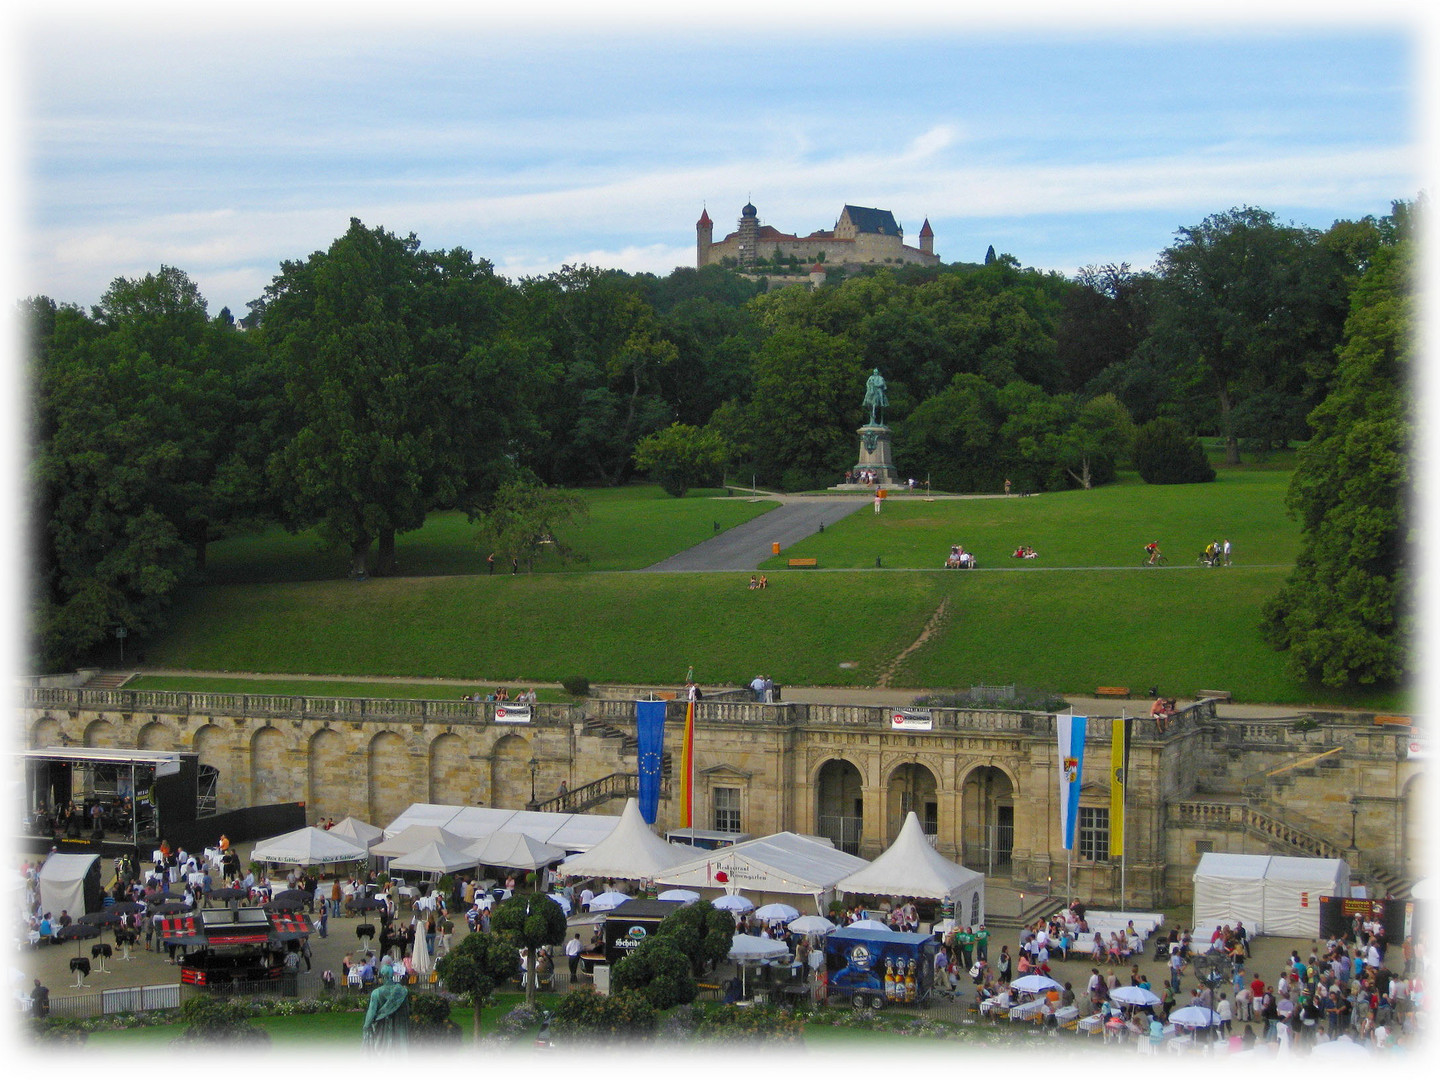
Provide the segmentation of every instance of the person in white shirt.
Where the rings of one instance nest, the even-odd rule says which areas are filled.
[[[566,942],[564,951],[568,961],[570,978],[572,983],[576,980],[580,961],[580,956],[582,949],[579,933],[577,931],[571,939]]]

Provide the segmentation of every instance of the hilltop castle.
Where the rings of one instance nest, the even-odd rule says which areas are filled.
[[[920,248],[905,245],[903,231],[889,210],[845,205],[833,229],[816,231],[804,237],[780,232],[771,226],[760,224],[755,206],[747,202],[742,211],[737,230],[717,242],[713,240],[713,223],[704,209],[697,223],[697,268],[720,263],[746,269],[776,256],[829,267],[891,263],[937,265],[940,261],[933,249],[934,235],[927,218],[919,234]]]

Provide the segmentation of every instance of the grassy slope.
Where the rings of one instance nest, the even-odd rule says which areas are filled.
[[[269,583],[216,585],[192,592],[180,606],[171,633],[147,646],[149,666],[343,675],[420,676],[516,682],[583,674],[595,681],[677,681],[692,662],[702,682],[743,682],[761,672],[784,684],[870,685],[893,658],[914,641],[943,598],[950,597],[949,617],[895,676],[898,685],[949,687],[1011,682],[1074,693],[1119,684],[1185,694],[1197,689],[1230,689],[1241,700],[1397,709],[1405,704],[1399,692],[1342,693],[1296,684],[1283,671],[1283,656],[1263,644],[1258,627],[1260,605],[1278,589],[1298,549],[1298,528],[1282,509],[1289,471],[1272,468],[1225,470],[1215,484],[1153,488],[1130,477],[1106,488],[1022,498],[947,501],[895,500],[879,516],[862,510],[766,564],[782,568],[789,556],[812,555],[837,572],[769,570],[771,588],[754,593],[744,587],[749,574],[635,575],[596,573],[596,569],[644,566],[760,511],[761,505],[737,500],[671,500],[648,488],[592,493],[592,516],[574,542],[591,557],[582,570],[561,574],[476,574],[474,548],[443,514],[417,536],[428,562],[400,550],[406,572],[470,559],[470,574],[351,582],[302,579],[300,557],[277,555],[271,538],[225,545],[230,580],[258,578],[267,558],[280,558]],[[1195,567],[1194,556],[1207,540],[1230,538],[1238,565],[1214,570]],[[977,553],[982,570],[974,573],[935,570],[954,541]],[[1143,543],[1158,538],[1174,561],[1167,569],[1140,569]],[[1007,556],[1022,541],[1042,556],[1023,563]],[[870,570],[879,554],[887,571]]]

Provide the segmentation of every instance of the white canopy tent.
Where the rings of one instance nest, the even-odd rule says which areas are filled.
[[[783,832],[746,841],[723,849],[708,851],[657,874],[655,880],[660,884],[698,889],[707,888],[728,891],[743,889],[753,897],[764,899],[801,895],[812,897],[817,914],[822,914],[839,881],[867,866],[867,861],[839,850],[827,842],[788,832]]]
[[[461,840],[459,846],[466,846],[500,831],[522,833],[538,841],[576,853],[588,850],[600,842],[615,826],[619,816],[600,814],[568,814],[496,808],[417,803],[411,805],[385,829],[386,840],[395,838],[413,825],[437,826]]]
[[[350,815],[337,823],[327,831],[333,835],[337,835],[368,849],[381,841],[384,836],[383,830]]]
[[[50,912],[57,918],[63,910],[67,912],[76,919],[86,913],[84,881],[92,866],[100,856],[93,854],[55,854],[48,855],[41,868],[38,877],[42,912]]]
[[[693,854],[693,850],[670,844],[655,833],[643,819],[636,799],[627,799],[624,810],[607,836],[587,851],[567,858],[559,868],[561,873],[571,876],[648,880],[686,860]]]
[[[454,834],[443,828],[433,825],[412,825],[397,833],[390,833],[387,829],[387,839],[369,849],[371,854],[379,857],[394,858],[406,856],[431,844],[438,844],[458,853],[470,845],[470,840]]]
[[[292,863],[306,866],[350,862],[366,859],[367,852],[364,846],[332,832],[313,827],[307,827],[259,841],[252,850],[251,859],[261,862],[287,864]]]
[[[565,855],[564,849],[546,844],[522,833],[502,831],[469,845],[465,850],[481,864],[510,869],[535,870],[563,859]]]
[[[474,855],[450,847],[444,844],[433,841],[410,853],[392,858],[388,865],[391,870],[403,870],[441,874],[451,873],[458,870],[473,869],[478,863]]]
[[[1198,933],[1208,932],[1212,927],[1244,921],[1250,933],[1313,938],[1319,935],[1320,896],[1349,896],[1349,867],[1343,860],[1210,852],[1203,855],[1194,873],[1194,925]]]
[[[984,921],[985,875],[944,858],[930,844],[914,811],[908,813],[900,832],[890,847],[864,868],[838,882],[837,887],[842,892],[884,896],[888,895],[951,900],[956,904],[956,918],[963,924],[973,925]]]

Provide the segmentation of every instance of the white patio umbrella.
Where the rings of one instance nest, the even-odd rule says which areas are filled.
[[[548,897],[559,905],[567,916],[571,913],[572,907],[570,900],[566,898],[563,894],[555,893],[546,893]]]
[[[830,920],[822,916],[814,915],[806,915],[794,919],[787,923],[787,929],[795,933],[810,934],[826,934],[836,929],[836,925]]]
[[[416,927],[415,941],[412,949],[411,962],[415,972],[421,981],[426,980],[434,967],[434,962],[426,943],[425,927],[421,925]]]
[[[715,899],[712,903],[715,908],[740,913],[754,910],[754,905],[752,901],[742,895],[736,894],[725,894]]]
[[[589,910],[593,912],[610,910],[631,899],[631,897],[623,893],[612,891],[600,894],[592,899],[589,905]]]
[[[739,966],[742,978],[742,996],[747,988],[746,966],[751,964],[788,955],[789,951],[783,942],[744,934],[735,934],[732,940],[732,947],[727,957]]]
[[[1010,984],[1012,990],[1028,993],[1041,993],[1053,989],[1059,989],[1062,985],[1055,980],[1043,975],[1031,974],[1015,980]]]
[[[1168,1018],[1169,1022],[1181,1026],[1195,1028],[1204,1028],[1220,1023],[1221,1018],[1215,1011],[1201,1006],[1187,1006],[1174,1011]]]
[[[686,903],[697,902],[700,898],[700,894],[692,890],[676,888],[666,890],[658,894],[657,899],[668,901],[678,901]]]
[[[1160,1002],[1161,998],[1145,988],[1136,986],[1120,986],[1111,991],[1110,996],[1112,1000],[1126,1005],[1137,1006],[1153,1005]]]
[[[893,929],[885,923],[872,919],[862,919],[847,925],[851,929],[874,930],[883,930],[888,931]]]
[[[799,917],[800,912],[788,904],[780,903],[771,903],[758,908],[754,913],[756,918],[766,921],[779,921],[786,922]]]

